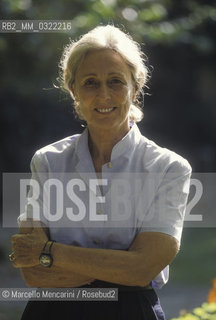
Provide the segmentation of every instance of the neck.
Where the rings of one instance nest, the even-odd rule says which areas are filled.
[[[116,144],[128,133],[130,129],[129,124],[125,127],[120,130],[109,130],[111,129],[105,130],[94,130],[94,128],[88,128],[89,130],[89,149],[93,160],[95,160],[99,161],[102,165],[108,162],[110,163],[112,150],[115,145]]]

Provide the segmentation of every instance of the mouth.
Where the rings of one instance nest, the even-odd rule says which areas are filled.
[[[116,107],[112,107],[110,108],[95,108],[95,112],[96,111],[99,113],[103,113],[103,114],[112,112],[113,111],[117,108]]]

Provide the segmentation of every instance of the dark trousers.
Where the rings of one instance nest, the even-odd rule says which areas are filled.
[[[166,320],[158,298],[154,290],[155,289],[144,289],[136,287],[131,287],[121,286],[109,283],[107,287],[106,283],[97,281],[96,284],[89,286],[92,287],[106,287],[111,288],[116,287],[118,288],[118,301],[29,301],[20,320],[45,320],[49,319],[54,320],[130,320]],[[87,285],[82,287],[88,287]]]

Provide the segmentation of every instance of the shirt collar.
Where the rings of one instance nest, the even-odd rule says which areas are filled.
[[[141,134],[139,129],[137,125],[134,123],[129,132],[113,147],[111,155],[111,161],[121,156],[130,157],[132,152],[139,143],[140,142]],[[88,146],[88,129],[86,128],[79,138],[78,140],[77,147],[77,154],[80,160],[84,161],[86,164],[90,165],[89,161],[89,157],[91,160],[91,158]]]
[[[135,124],[133,124],[133,125],[128,133],[113,147],[111,155],[111,161],[121,156],[130,157],[132,152],[139,143],[140,141],[141,134],[137,125]]]

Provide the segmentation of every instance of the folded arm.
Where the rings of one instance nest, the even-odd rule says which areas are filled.
[[[63,268],[65,270],[72,270],[81,274],[101,280],[130,286],[146,286],[168,265],[175,256],[178,251],[178,241],[173,237],[163,233],[155,232],[144,232],[137,235],[134,241],[128,251],[119,250],[86,248],[63,245],[58,243],[54,243],[53,248],[54,266]]]
[[[66,245],[59,243],[54,243],[52,250],[52,254],[54,259],[54,263],[52,267],[47,269],[41,266],[36,262],[30,266],[26,266],[25,262],[16,257],[15,267],[19,267],[27,284],[34,287],[73,287],[83,285],[96,279],[131,286],[144,286],[150,283],[171,261],[175,256],[179,248],[178,241],[173,237],[163,233],[157,232],[144,232],[137,235],[128,251],[120,250],[85,248]],[[37,258],[40,256],[38,251]],[[41,232],[44,231],[42,227]]]
[[[30,267],[21,267],[20,265],[20,270],[23,278],[27,285],[31,287],[45,287],[49,288],[64,287],[76,287],[84,285],[94,280],[90,278],[71,271],[72,270],[65,270],[60,267],[52,266],[52,268],[45,268],[39,265],[39,255],[38,257],[38,264],[34,266]],[[19,230],[19,234],[31,234],[34,230],[33,221],[29,219],[28,221],[21,223]],[[40,234],[46,236],[43,238],[47,241],[50,237],[49,230],[48,228],[42,227],[37,230]],[[17,267],[16,263],[14,266]]]

